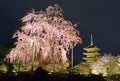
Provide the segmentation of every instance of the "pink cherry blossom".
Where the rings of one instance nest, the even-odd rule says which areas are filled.
[[[56,58],[56,62],[61,63],[66,63],[64,62],[68,61],[67,54],[69,54],[70,48],[71,50],[73,46],[74,48],[77,44],[82,42],[79,31],[76,28],[76,23],[75,25],[73,24],[69,21],[64,19],[63,14],[62,15],[63,10],[59,7],[60,6],[56,4],[53,6],[49,6],[45,11],[41,11],[37,12],[33,10],[30,12],[25,16],[21,19],[24,24],[19,31],[18,29],[13,36],[13,38],[17,38],[17,41],[15,42],[16,46],[17,47],[13,48],[7,56],[6,58],[10,58],[10,62],[13,62],[15,59],[16,58],[21,62],[30,62],[32,58],[33,50],[34,48],[34,60],[39,60],[41,57],[42,61],[49,61],[49,63],[55,62],[52,60],[55,58]],[[74,45],[74,46],[71,45],[75,44]]]

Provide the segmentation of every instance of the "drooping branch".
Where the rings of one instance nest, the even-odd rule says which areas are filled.
[[[52,63],[53,62],[54,54],[54,48],[56,52],[55,53],[56,55],[54,56],[58,59],[55,61],[59,62],[64,63],[69,60],[68,59],[66,55],[72,47],[73,42],[75,47],[77,44],[82,42],[79,31],[76,29],[75,25],[74,25],[69,21],[64,19],[63,14],[62,15],[63,10],[58,6],[60,5],[55,4],[54,6],[50,6],[44,11],[35,12],[33,9],[32,12],[30,12],[25,16],[21,19],[24,24],[21,28],[21,29],[14,33],[13,37],[18,39],[16,43],[15,41],[16,47],[12,49],[10,53],[8,54],[7,58],[10,58],[10,61],[13,62],[14,60],[14,58],[18,58],[19,61],[23,62],[27,62],[31,61],[32,57],[32,46],[34,43],[35,47],[35,53],[37,54],[34,54],[35,60],[37,60],[41,57],[38,56],[41,56],[42,60],[45,61],[46,61],[47,58],[47,61]],[[57,42],[54,41],[58,40],[57,41]]]

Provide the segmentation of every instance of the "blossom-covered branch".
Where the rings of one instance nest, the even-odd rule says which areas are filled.
[[[55,4],[54,6],[50,6],[44,11],[40,10],[42,11],[36,12],[34,9],[21,19],[24,24],[21,28],[21,29],[14,33],[13,38],[17,38],[16,47],[12,49],[10,53],[7,56],[7,58],[10,58],[10,61],[13,62],[17,57],[20,62],[27,62],[31,61],[32,54],[33,48],[33,44],[34,46],[35,52],[34,56],[35,60],[37,60],[41,57],[43,61],[47,61],[52,63],[54,57],[56,58],[56,62],[59,63],[59,62],[64,63],[69,60],[68,59],[66,55],[67,54],[68,54],[70,50],[73,46],[72,45],[76,46],[78,43],[82,43],[82,40],[81,40],[79,31],[75,28],[77,27],[69,21],[64,19],[63,14],[62,15],[63,10],[58,6],[60,5]]]

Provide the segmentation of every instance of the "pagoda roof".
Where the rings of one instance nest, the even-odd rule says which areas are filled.
[[[91,38],[90,45],[84,48],[83,49],[87,51],[87,50],[91,50],[94,51],[92,50],[99,51],[100,49],[98,47],[93,44],[93,37],[91,33]]]
[[[82,49],[87,50],[93,49],[99,51],[100,50],[97,46],[93,45],[90,45]]]
[[[94,45],[90,45],[86,47],[84,48],[98,48],[98,47]]]
[[[101,54],[97,52],[93,53],[89,53],[85,52],[83,54],[87,56],[85,57],[95,57],[100,55]]]
[[[95,58],[90,58],[92,57],[88,58],[82,58],[88,62],[93,62],[97,61],[97,57]]]

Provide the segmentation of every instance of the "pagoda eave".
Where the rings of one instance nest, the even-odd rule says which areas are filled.
[[[89,57],[93,57],[98,56],[101,54],[99,53],[88,53],[84,52],[83,54]]]
[[[82,48],[86,51],[89,52],[100,51],[100,49],[98,48]]]
[[[97,58],[82,58],[85,60],[88,62],[88,61],[91,62],[97,61]]]

